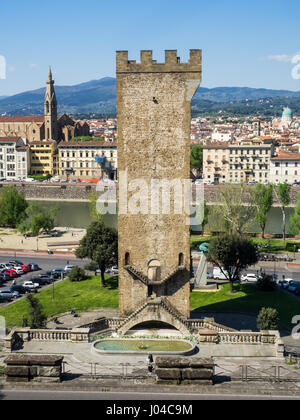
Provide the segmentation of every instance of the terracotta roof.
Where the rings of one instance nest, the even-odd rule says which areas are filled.
[[[289,160],[293,161],[294,160],[300,160],[300,153],[280,153],[279,155],[272,158],[271,159],[272,161],[285,160],[283,161]]]
[[[210,143],[206,144],[208,145],[203,146],[204,149],[224,149],[228,148],[229,144],[228,142],[212,142]]]
[[[11,117],[0,117],[0,123],[9,122],[44,122],[44,116],[15,116]]]
[[[115,142],[95,141],[81,141],[83,142],[77,141],[73,141],[75,142],[60,142],[58,147],[60,148],[63,147],[92,147],[96,146],[101,147],[117,147],[117,143]]]
[[[15,142],[17,142],[18,141],[20,137],[0,137],[0,143]]]

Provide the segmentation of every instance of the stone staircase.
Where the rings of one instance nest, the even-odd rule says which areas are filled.
[[[155,310],[161,308],[168,313],[168,318],[169,324],[174,326],[178,329],[187,333],[189,332],[189,323],[187,319],[169,302],[167,298],[163,297],[153,299],[149,299],[134,312],[125,319],[121,321],[118,327],[118,331],[124,332],[124,327],[127,326],[131,328],[136,322],[136,325],[139,324],[143,316],[142,312],[149,310],[149,313],[152,315],[158,311]],[[152,319],[150,316],[149,321],[153,320],[160,321],[164,322],[164,319],[155,319],[155,317]]]
[[[123,266],[127,271],[133,275],[141,281],[146,285],[161,285],[170,280],[177,274],[184,271],[185,270],[185,266],[180,266],[176,268],[173,272],[164,279],[160,281],[150,281],[150,279],[145,275],[137,270],[137,269],[130,265]]]

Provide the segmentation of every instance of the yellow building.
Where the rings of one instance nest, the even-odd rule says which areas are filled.
[[[53,140],[47,140],[49,141],[44,140],[39,142],[33,142],[30,144],[31,160],[31,166],[30,175],[57,175],[57,157],[58,159],[57,150],[57,142]]]

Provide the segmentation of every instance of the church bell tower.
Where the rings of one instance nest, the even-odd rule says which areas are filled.
[[[54,81],[52,77],[52,72],[50,67],[49,72],[47,83],[45,98],[44,106],[45,128],[45,140],[57,140],[58,133],[57,124],[57,103],[55,91],[54,86]]]

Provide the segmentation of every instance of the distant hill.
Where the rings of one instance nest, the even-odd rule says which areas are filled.
[[[210,89],[201,87],[197,91],[192,103],[192,109],[193,113],[202,112],[214,113],[222,111],[234,114],[241,111],[241,115],[248,115],[250,111],[256,113],[264,113],[269,114],[281,112],[283,105],[290,105],[296,112],[300,111],[300,91],[296,92],[281,90],[257,89],[245,87],[219,87]],[[116,78],[107,77],[98,80],[94,80],[76,85],[72,86],[55,86],[57,96],[59,113],[72,113],[77,114],[100,113],[114,114],[116,111]],[[30,91],[7,97],[0,97],[0,114],[5,113],[9,115],[43,114],[43,107],[45,88]]]

